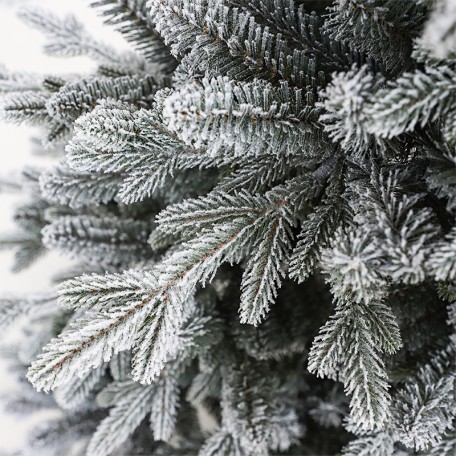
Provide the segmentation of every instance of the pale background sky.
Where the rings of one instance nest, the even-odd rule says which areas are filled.
[[[126,47],[123,38],[109,27],[103,25],[100,19],[93,10],[88,7],[89,0],[0,0],[0,60],[8,69],[50,74],[77,73],[88,73],[95,65],[86,57],[67,59],[46,56],[41,52],[45,39],[39,31],[31,29],[15,17],[18,8],[31,5],[47,9],[60,16],[72,13],[82,21],[93,36],[103,39],[118,47]],[[28,269],[18,274],[11,274],[10,269],[13,262],[13,252],[0,250],[0,294],[24,293],[48,290],[51,286],[49,278],[56,272],[68,265],[69,261],[54,253],[49,253]],[[49,159],[31,155],[31,136],[37,136],[37,131],[29,127],[0,124],[0,176],[11,176],[25,165],[49,166]],[[12,415],[3,411],[0,403],[0,453],[20,449],[31,425],[43,418],[38,416],[25,418]],[[0,193],[0,233],[14,231],[12,219],[14,206],[23,200],[20,196]],[[14,376],[8,373],[8,367],[0,359],[0,394],[14,394]],[[3,340],[14,336],[14,329],[8,335],[2,334]]]

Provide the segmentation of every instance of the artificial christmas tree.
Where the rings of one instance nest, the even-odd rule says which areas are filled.
[[[456,11],[452,0],[364,0],[308,1],[288,0],[101,0],[92,5],[136,47],[137,53],[121,53],[93,39],[73,17],[61,20],[49,13],[28,9],[23,18],[49,35],[48,53],[59,55],[88,55],[98,62],[97,72],[89,76],[35,76],[2,71],[2,119],[43,125],[47,129],[40,147],[59,157],[53,171],[26,170],[22,187],[30,190],[31,202],[17,210],[18,233],[3,242],[17,245],[17,270],[28,265],[45,249],[55,249],[78,260],[76,267],[58,277],[57,294],[1,301],[1,323],[8,324],[23,313],[32,321],[17,363],[24,365],[34,358],[26,377],[38,391],[54,392],[52,398],[33,395],[24,383],[24,396],[15,400],[25,406],[47,406],[54,402],[65,411],[62,419],[42,426],[30,439],[31,450],[63,455],[76,447],[87,455],[139,454],[262,455],[266,454],[449,455],[456,453],[455,417],[456,291],[456,190]]]

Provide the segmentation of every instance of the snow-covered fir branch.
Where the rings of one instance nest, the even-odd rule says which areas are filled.
[[[57,161],[51,169],[26,169],[17,180],[1,178],[1,189],[24,192],[30,199],[15,209],[16,231],[0,236],[0,247],[16,249],[15,270],[24,269],[51,249],[77,260],[76,266],[56,277],[56,293],[0,298],[1,328],[24,322],[24,341],[14,350],[4,350],[22,377],[23,391],[16,401],[21,411],[54,406],[62,411],[61,419],[43,424],[30,436],[29,449],[59,456],[78,448],[87,455],[136,454],[264,455],[271,454],[387,456],[412,454],[453,455],[455,448],[456,227],[456,82],[454,9],[451,0],[194,0],[99,0],[90,5],[133,46],[125,53],[97,40],[72,16],[62,19],[42,10],[26,9],[20,17],[47,35],[46,53],[59,56],[87,55],[97,65],[93,74],[39,75],[0,68],[0,116],[6,122],[41,126],[44,135],[35,147]],[[35,388],[53,394],[45,400],[24,381],[28,365],[28,379]]]

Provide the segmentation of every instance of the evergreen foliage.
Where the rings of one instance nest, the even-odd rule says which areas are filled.
[[[98,66],[92,75],[36,75],[0,69],[0,112],[2,120],[44,127],[38,150],[57,158],[53,169],[25,169],[20,178],[0,180],[0,189],[27,193],[30,201],[16,209],[17,231],[0,239],[0,246],[16,248],[15,271],[25,268],[50,249],[78,260],[75,267],[56,278],[57,294],[0,298],[0,327],[8,327],[21,318],[29,322],[23,343],[8,352],[23,380],[26,376],[38,393],[22,380],[23,392],[11,403],[27,413],[43,406],[62,409],[61,419],[41,425],[30,437],[29,450],[62,455],[78,449],[87,455],[136,454],[264,455],[271,454],[378,456],[417,454],[451,455],[455,452],[456,301],[456,48],[455,9],[451,0],[339,0],[329,1],[267,0],[99,0],[91,5],[133,45],[134,51],[121,53],[93,38],[74,17],[61,19],[41,10],[25,10],[20,16],[50,38],[44,51],[57,56],[88,55]]]

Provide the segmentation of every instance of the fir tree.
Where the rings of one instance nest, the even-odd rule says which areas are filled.
[[[44,424],[30,436],[30,449],[62,456],[76,447],[88,455],[133,454],[198,454],[202,455],[331,454],[386,456],[404,454],[452,455],[456,450],[455,422],[456,330],[456,13],[453,0],[346,0],[324,1],[272,0],[100,0],[92,4],[136,49],[123,54],[93,38],[73,16],[63,19],[39,10],[24,10],[22,18],[49,36],[45,51],[56,56],[87,55],[98,63],[93,75],[30,75],[2,69],[0,75],[2,120],[43,126],[42,151],[57,157],[53,170],[24,170],[20,182],[2,181],[2,188],[27,192],[31,201],[16,210],[17,231],[0,239],[2,245],[17,248],[15,270],[21,270],[48,250],[56,250],[77,260],[74,268],[56,277],[56,294],[1,299],[0,324],[6,327],[22,316],[32,323],[20,349],[7,351],[22,375],[38,390],[53,394],[34,393],[26,382],[12,405],[26,412],[41,407],[60,407],[62,419]]]

